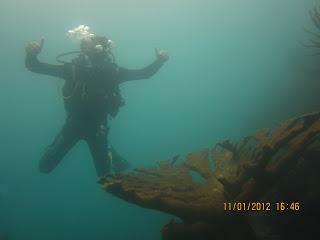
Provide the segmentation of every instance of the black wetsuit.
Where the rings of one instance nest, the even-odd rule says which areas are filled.
[[[97,174],[101,176],[109,172],[111,163],[109,153],[107,138],[108,129],[107,124],[108,115],[115,116],[119,107],[123,104],[119,89],[119,84],[128,81],[148,78],[155,74],[163,64],[162,60],[158,59],[148,66],[142,69],[136,70],[131,70],[120,67],[109,61],[105,61],[97,66],[93,66],[88,63],[82,54],[72,62],[61,65],[54,65],[40,62],[35,55],[27,54],[25,62],[26,66],[30,71],[62,78],[66,81],[63,88],[64,103],[67,113],[66,121],[62,129],[53,142],[47,149],[39,164],[40,171],[46,173],[50,172],[54,169],[67,153],[80,139],[86,140],[93,158]]]

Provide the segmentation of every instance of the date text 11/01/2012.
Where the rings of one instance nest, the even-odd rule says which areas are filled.
[[[269,202],[225,202],[223,205],[223,209],[226,211],[277,211],[296,211],[296,212],[301,210],[300,203],[298,202],[277,202],[273,203]]]

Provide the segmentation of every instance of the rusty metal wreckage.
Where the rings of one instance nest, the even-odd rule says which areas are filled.
[[[231,229],[238,229],[241,225],[242,233],[247,237],[250,231],[248,227],[244,227],[246,215],[244,211],[225,211],[223,204],[227,202],[258,202],[273,190],[280,186],[286,191],[283,182],[288,180],[292,174],[297,177],[303,175],[305,179],[297,178],[298,182],[304,181],[303,187],[297,189],[296,195],[306,203],[320,196],[320,191],[312,185],[316,182],[320,183],[320,178],[317,173],[320,168],[320,164],[318,160],[320,156],[320,113],[316,112],[288,120],[273,130],[261,129],[236,143],[228,140],[217,144],[211,149],[205,149],[190,153],[184,161],[178,161],[178,155],[168,160],[159,161],[156,166],[136,169],[132,172],[101,178],[99,182],[106,191],[120,198],[145,208],[154,209],[174,215],[182,219],[184,223],[180,224],[173,221],[166,225],[162,231],[164,239],[186,239],[186,235],[192,239],[211,239],[216,236],[232,234]],[[205,181],[200,182],[193,179],[192,172],[198,173]],[[201,234],[206,235],[201,238]]]

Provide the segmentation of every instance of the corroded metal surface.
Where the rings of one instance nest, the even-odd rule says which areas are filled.
[[[177,161],[177,156],[172,159],[159,161],[156,167],[142,168],[126,174],[119,174],[100,179],[103,188],[108,192],[127,201],[143,207],[155,209],[175,215],[187,221],[200,221],[213,222],[225,218],[225,213],[222,206],[224,202],[234,200],[238,201],[257,200],[261,197],[280,180],[283,174],[296,164],[310,146],[315,142],[320,130],[320,113],[313,113],[289,120],[273,130],[259,130],[252,135],[244,138],[237,143],[227,141],[217,144],[211,149],[206,149],[190,153],[184,161]],[[202,182],[194,181],[191,174],[192,171],[196,172],[206,180]]]

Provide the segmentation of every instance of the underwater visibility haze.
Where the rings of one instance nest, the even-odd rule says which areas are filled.
[[[38,172],[38,163],[44,152],[64,123],[65,113],[61,93],[62,79],[30,72],[25,66],[25,48],[28,42],[45,39],[39,58],[42,62],[56,63],[55,56],[65,52],[79,50],[79,44],[72,41],[66,36],[67,31],[81,24],[88,25],[95,33],[112,39],[116,45],[113,51],[116,63],[122,67],[133,69],[141,68],[151,63],[156,57],[155,48],[168,50],[170,58],[156,74],[148,79],[128,82],[121,85],[121,91],[125,104],[114,119],[110,121],[109,141],[121,155],[128,159],[134,168],[152,165],[157,161],[207,147],[225,139],[239,139],[261,128],[273,127],[288,118],[320,109],[319,56],[313,56],[318,51],[304,46],[312,36],[307,30],[316,31],[308,12],[320,2],[312,0],[173,0],[108,0],[78,1],[2,0],[0,4],[1,49],[0,62],[0,130],[0,238],[37,240],[78,239],[161,240],[160,228],[174,216],[132,205],[103,191],[98,184],[94,166],[87,144],[79,142],[52,173],[45,174]]]

